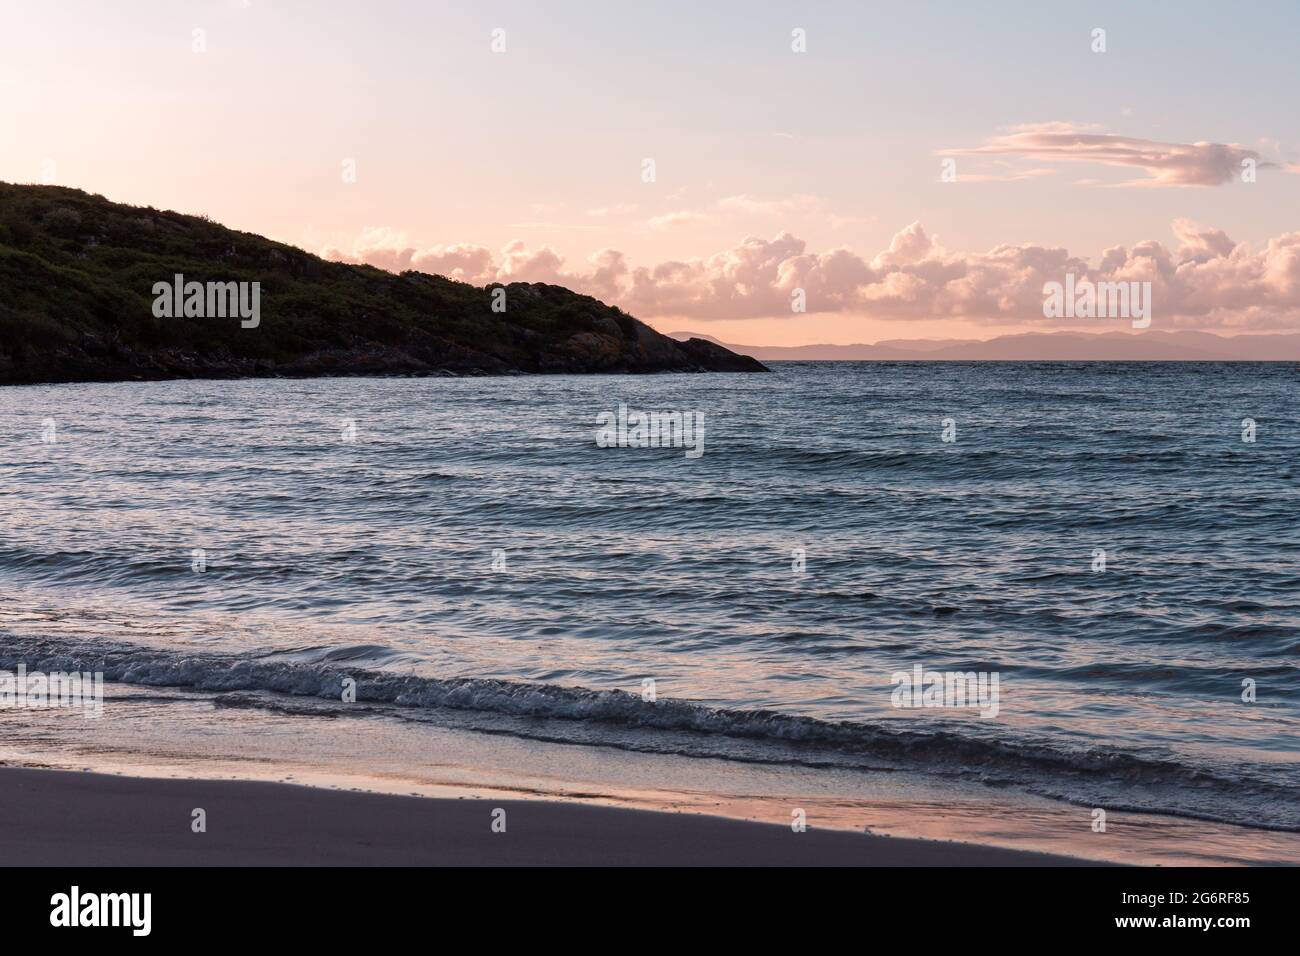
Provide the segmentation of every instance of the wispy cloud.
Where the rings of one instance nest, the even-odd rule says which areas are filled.
[[[1244,160],[1253,160],[1257,168],[1278,167],[1277,163],[1266,161],[1258,151],[1238,144],[1222,144],[1203,141],[1189,144],[1167,143],[1109,133],[1092,124],[1054,122],[1014,126],[1002,134],[990,137],[980,146],[947,148],[937,151],[942,156],[1009,156],[1042,163],[1085,162],[1141,170],[1146,176],[1114,184],[1119,186],[1142,187],[1209,186],[1221,185],[1241,176]]]
[[[704,208],[693,210],[686,209],[674,211],[647,219],[644,225],[651,229],[662,230],[698,226],[718,221],[726,217],[765,217],[771,219],[787,219],[794,216],[804,216],[820,210],[823,204],[817,196],[800,194],[784,197],[768,198],[758,197],[748,194],[737,194],[719,199],[708,204]]]
[[[1037,178],[1054,174],[1056,170],[1049,167],[1024,168],[1020,169],[1005,161],[995,161],[996,165],[1001,168],[1002,172],[984,173],[973,173],[962,170],[957,176],[955,182],[962,183],[997,183],[1014,182]]]
[[[820,200],[815,196],[802,194],[784,198],[770,199],[763,199],[744,194],[721,198],[716,205],[719,210],[750,215],[784,216],[792,214],[813,212],[820,207]]]
[[[681,210],[650,218],[645,223],[650,229],[663,230],[697,226],[710,222],[712,218],[704,213],[686,210]]]

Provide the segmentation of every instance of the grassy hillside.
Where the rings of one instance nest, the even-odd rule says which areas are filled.
[[[613,307],[555,285],[516,283],[506,286],[506,313],[491,311],[492,290],[412,271],[398,276],[370,267],[328,262],[296,248],[221,226],[205,218],[119,204],[69,188],[0,184],[0,383],[264,375],[553,372],[642,372],[680,370],[762,371],[760,363],[702,340],[677,343]],[[261,323],[256,329],[242,329],[238,318],[156,318],[152,286],[178,273],[188,281],[261,282]]]

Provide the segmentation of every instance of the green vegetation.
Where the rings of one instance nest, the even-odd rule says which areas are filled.
[[[296,248],[220,226],[203,217],[119,204],[70,188],[0,184],[0,383],[258,375],[384,374],[704,370],[764,370],[759,363],[697,339],[683,344],[667,338],[615,308],[555,285],[516,283],[507,286],[507,312],[492,312],[492,290],[412,271],[397,276],[372,267],[328,262]],[[155,318],[153,286],[181,273],[187,281],[261,283],[261,325],[245,330],[237,318]]]

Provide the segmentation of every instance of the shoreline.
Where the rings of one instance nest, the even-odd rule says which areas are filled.
[[[533,370],[525,369],[483,370],[479,369],[461,370],[443,368],[408,370],[315,370],[296,372],[290,370],[255,373],[213,370],[210,374],[146,374],[142,371],[98,377],[83,376],[33,379],[0,379],[0,388],[45,387],[69,385],[162,384],[177,382],[218,382],[283,381],[287,382],[344,379],[384,379],[397,380],[420,379],[549,378],[568,376],[590,377],[611,376],[634,378],[649,376],[714,374],[759,374],[758,370],[713,369],[701,368],[672,368],[641,370],[624,368],[576,370]],[[771,374],[771,370],[765,367],[760,371]]]
[[[141,803],[164,813],[157,792],[187,786],[192,793],[304,785],[314,793],[398,798],[364,812],[390,816],[403,801],[417,800],[417,806],[559,806],[544,821],[582,828],[587,810],[645,813],[678,821],[691,816],[712,821],[711,828],[739,822],[790,835],[792,817],[802,810],[809,831],[855,840],[866,834],[895,849],[914,843],[977,850],[1136,866],[1286,865],[1300,858],[1300,834],[1113,809],[1102,832],[1095,832],[1091,808],[1046,797],[916,772],[829,768],[653,752],[593,742],[558,741],[548,733],[548,721],[528,720],[467,726],[460,711],[440,715],[452,723],[399,720],[371,708],[322,716],[283,710],[277,700],[247,700],[242,695],[106,682],[106,719],[88,720],[73,712],[10,710],[0,736],[0,794],[27,773],[62,773],[48,800],[63,805],[64,820],[98,820],[112,808],[69,778],[114,781],[109,790],[129,789]],[[9,848],[43,847],[40,824],[19,829],[14,814],[0,798],[0,837]],[[643,832],[634,828],[627,851],[654,854],[657,843],[673,844],[671,826],[638,849]],[[889,856],[889,865],[909,863],[910,858]],[[708,828],[691,842],[718,835]],[[136,826],[127,819],[104,826]],[[835,848],[826,862],[842,859]],[[435,812],[427,825],[440,826]]]
[[[272,782],[134,777],[49,769],[0,767],[0,843],[7,866],[412,866],[565,865],[576,866],[1089,866],[1106,865],[1071,857],[963,843],[879,836],[811,826],[802,834],[776,824],[751,822],[691,812],[664,812],[555,801],[438,798],[354,792]],[[206,833],[192,830],[195,809],[205,811]]]
[[[593,377],[608,376],[635,378],[650,376],[716,374],[746,374],[771,373],[775,370],[766,366],[760,370],[698,368],[550,370],[509,369],[499,370],[435,368],[427,369],[344,370],[270,371],[264,373],[214,370],[207,374],[147,374],[147,370],[101,376],[73,376],[29,379],[0,378],[0,388],[48,387],[69,385],[158,384],[186,382],[306,381],[344,379],[447,379]],[[1123,365],[1200,364],[1273,365],[1300,364],[1300,359],[1284,358],[1279,359],[1224,357],[1193,358],[961,358],[916,356],[903,358],[766,358],[763,362],[799,364],[965,365],[1042,364],[1080,365],[1101,364]]]

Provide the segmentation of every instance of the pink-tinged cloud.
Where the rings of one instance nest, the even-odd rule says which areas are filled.
[[[752,196],[746,193],[719,199],[716,205],[719,210],[749,215],[781,216],[795,214],[807,214],[815,211],[821,206],[821,200],[817,197],[806,193],[778,199],[766,199]]]
[[[649,228],[657,230],[663,230],[695,227],[709,222],[710,217],[703,213],[687,210],[681,210],[650,218],[646,223]]]
[[[1259,152],[1241,145],[1198,142],[1190,144],[1166,143],[1105,133],[1090,125],[1063,123],[1019,125],[1004,134],[988,138],[979,146],[949,148],[937,151],[940,155],[982,157],[1005,156],[1040,162],[1087,162],[1142,170],[1147,176],[1122,182],[1116,185],[1140,187],[1213,186],[1241,179],[1244,160],[1251,160],[1257,169],[1278,168],[1279,164],[1264,160]],[[958,181],[971,178],[958,174]]]
[[[393,272],[412,270],[446,277],[479,285],[495,279],[499,271],[491,252],[483,247],[461,244],[446,246],[434,246],[420,251],[407,245],[405,234],[381,227],[367,229],[359,236],[349,253],[333,247],[326,247],[321,253],[326,259],[368,264]]]
[[[1222,231],[1180,219],[1171,224],[1178,245],[1172,250],[1154,239],[1106,249],[1095,265],[1060,248],[1004,244],[982,253],[948,253],[916,222],[898,232],[884,250],[868,258],[844,248],[812,253],[798,237],[784,232],[769,240],[751,237],[729,249],[704,258],[632,267],[621,251],[606,249],[591,257],[585,267],[565,268],[565,259],[547,245],[533,251],[517,239],[495,256],[482,247],[462,245],[394,249],[373,246],[376,230],[348,256],[328,249],[328,257],[368,263],[396,271],[413,268],[483,285],[499,282],[538,281],[564,285],[620,306],[636,316],[716,320],[800,316],[790,308],[794,292],[803,289],[807,313],[838,313],[892,320],[954,319],[977,324],[1045,326],[1053,323],[1043,317],[1043,286],[1073,273],[1077,280],[1151,282],[1155,327],[1233,330],[1300,329],[1300,232],[1284,233],[1257,249],[1234,241]]]

